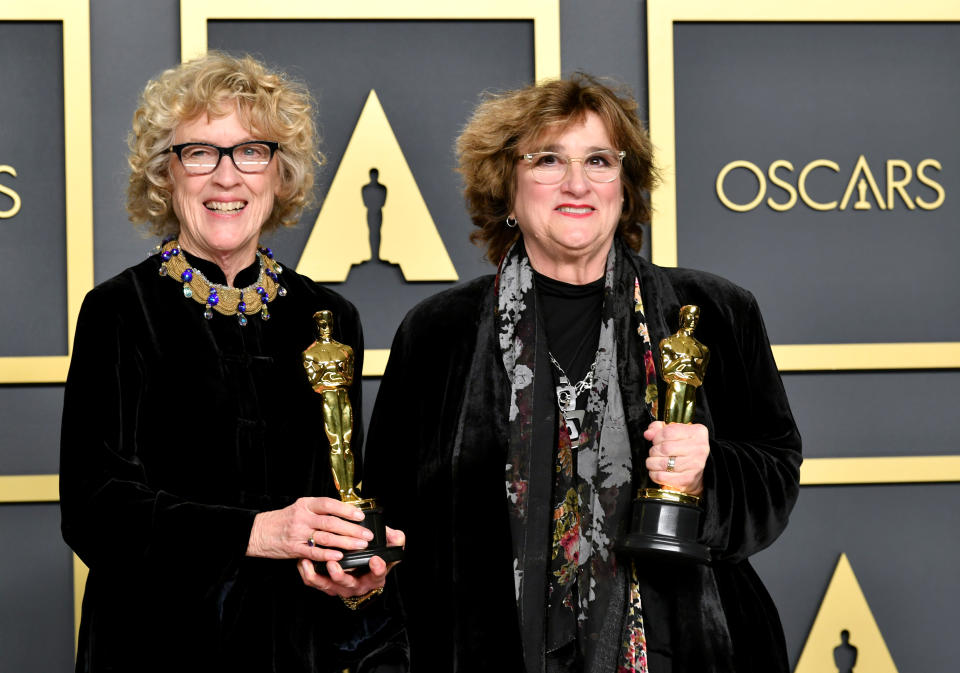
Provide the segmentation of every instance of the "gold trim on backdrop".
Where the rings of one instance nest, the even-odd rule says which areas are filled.
[[[69,366],[70,356],[64,355],[62,356],[38,356],[4,357],[0,358],[0,367],[3,371],[0,375],[0,384],[14,384],[33,383],[38,384],[63,383],[66,379]],[[75,323],[75,317],[71,326],[71,332]]]
[[[314,0],[286,0],[281,3],[267,3],[260,0],[181,0],[181,59],[185,61],[207,51],[207,21],[219,19],[308,20],[312,19],[351,20],[533,20],[534,35],[535,79],[560,76],[560,39],[559,0],[486,0],[476,2],[440,0],[408,0],[404,2],[393,0],[365,0],[361,2],[319,3]]]
[[[390,349],[365,349],[362,376],[365,377],[379,377],[383,375],[390,352]]]
[[[64,121],[66,293],[67,297],[67,354],[58,356],[20,357],[0,357],[0,383],[59,382],[65,380],[70,353],[72,349],[74,330],[81,303],[87,291],[93,287],[92,168],[91,84],[89,3],[70,0],[36,0],[30,3],[6,3],[0,7],[0,21],[61,21],[63,40]]]
[[[74,610],[75,626],[75,653],[78,649],[79,643],[79,628],[81,617],[82,601],[84,593],[86,581],[88,574],[88,569],[82,561],[74,553],[72,566],[73,570]]]
[[[776,345],[772,347],[778,368],[782,371],[883,370],[960,368],[960,342],[918,342],[910,343],[803,344],[799,345]]]
[[[59,476],[55,474],[45,474],[43,475],[22,475],[0,476],[0,503],[18,503],[59,502]]]
[[[674,24],[682,22],[960,22],[960,7],[955,0],[921,0],[907,4],[896,0],[810,0],[770,3],[753,0],[736,0],[720,3],[709,0],[651,0],[647,4],[649,103],[649,121],[651,138],[662,174],[662,183],[651,195],[654,215],[651,225],[651,256],[654,263],[664,266],[676,266],[678,262],[677,241],[675,91],[674,42]],[[785,371],[895,369],[960,368],[960,342],[938,343],[900,343],[785,345],[773,346],[778,364]]]
[[[944,455],[940,456],[903,456],[805,459],[802,465],[800,484],[803,486],[824,485],[878,484],[960,482],[960,455]]]
[[[904,456],[837,458],[807,458],[801,466],[801,486],[828,485],[960,482],[960,455],[942,455],[938,456]],[[7,504],[16,503],[59,502],[58,474],[42,475],[16,475],[0,476],[0,503]],[[369,374],[365,363],[364,371],[368,375],[380,375],[388,353],[387,349],[374,349],[383,359],[373,364],[377,369],[377,374]]]

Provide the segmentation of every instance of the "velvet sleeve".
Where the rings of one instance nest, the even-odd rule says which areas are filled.
[[[369,428],[364,457],[365,493],[375,497],[384,508],[386,521],[391,527],[408,531],[416,484],[416,470],[418,459],[416,448],[423,439],[420,435],[423,424],[421,414],[424,393],[429,393],[429,389],[411,390],[408,363],[411,357],[411,342],[406,337],[407,331],[402,324],[393,341],[388,362],[381,380]]]
[[[407,534],[405,560],[387,576],[385,596],[369,610],[371,619],[384,620],[394,634],[378,656],[395,663],[393,667],[385,666],[384,671],[409,671],[409,650],[405,611],[400,595],[401,587],[411,588],[404,580],[415,581],[422,570],[409,565],[411,554],[415,555],[422,540],[416,526],[419,495],[417,491],[419,452],[418,448],[423,440],[422,427],[423,391],[410,390],[410,363],[412,341],[407,339],[405,326],[401,325],[392,343],[389,359],[381,379],[364,449],[364,483],[362,493],[365,497],[374,497],[383,509],[386,524]],[[413,573],[413,577],[407,578],[405,573]]]
[[[704,511],[703,541],[711,547],[715,558],[734,561],[742,559],[772,543],[785,527],[799,491],[799,468],[801,461],[801,442],[769,343],[757,303],[750,293],[742,290],[731,304],[723,308],[732,325],[728,338],[718,339],[718,348],[712,349],[704,387],[712,419],[710,451],[704,474]]]
[[[459,422],[466,378],[470,375],[471,358],[474,351],[482,303],[492,286],[493,276],[485,276],[427,299],[409,312],[395,334],[370,423],[365,458],[365,491],[382,501],[388,526],[403,528],[408,533],[408,547],[417,547],[421,541],[413,539],[420,523],[430,530],[450,512],[428,511],[438,503],[452,502],[450,463]]]
[[[146,375],[142,349],[150,339],[132,326],[134,313],[123,309],[135,302],[134,293],[118,282],[95,289],[85,298],[79,316],[72,358],[65,390],[61,435],[60,480],[62,532],[67,543],[89,567],[138,564],[147,572],[161,568],[208,583],[244,556],[256,511],[190,501],[149,485],[149,467],[143,460],[136,439]],[[176,436],[176,395],[171,395],[170,425],[155,430]]]

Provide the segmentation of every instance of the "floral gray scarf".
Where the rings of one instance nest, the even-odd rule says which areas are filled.
[[[514,553],[515,585],[528,673],[544,671],[545,642],[578,638],[586,672],[642,672],[647,669],[640,602],[633,569],[618,562],[614,549],[619,529],[629,520],[632,497],[632,459],[618,377],[615,326],[618,320],[634,320],[641,338],[646,336],[639,284],[631,269],[618,239],[607,258],[597,363],[583,421],[580,446],[573,449],[554,396],[553,370],[546,358],[547,340],[537,316],[533,273],[521,239],[502,260],[497,280],[497,327],[503,362],[511,384],[506,480]],[[648,401],[656,404],[655,371],[651,382],[648,371]],[[632,286],[634,297],[617,297],[614,288]],[[644,339],[645,360],[652,364],[648,338]],[[554,609],[558,603],[570,610]]]

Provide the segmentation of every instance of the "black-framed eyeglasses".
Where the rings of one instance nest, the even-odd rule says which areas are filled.
[[[599,150],[582,157],[570,157],[566,154],[548,151],[522,154],[519,158],[527,162],[536,182],[547,185],[558,184],[566,177],[572,163],[580,162],[587,178],[596,183],[608,183],[614,181],[619,175],[626,152],[621,150]]]
[[[259,173],[264,172],[279,147],[279,143],[275,141],[248,141],[229,147],[225,147],[204,143],[187,143],[174,145],[166,151],[176,154],[187,173],[193,175],[202,175],[211,173],[217,168],[222,157],[229,156],[238,170],[244,173]]]

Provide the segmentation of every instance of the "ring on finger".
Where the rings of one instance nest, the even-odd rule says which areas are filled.
[[[667,458],[666,469],[667,472],[674,472],[675,470],[677,456],[670,456]]]
[[[313,536],[314,535],[316,531],[314,531],[311,535],[306,544],[310,547],[312,547],[316,546]]]

